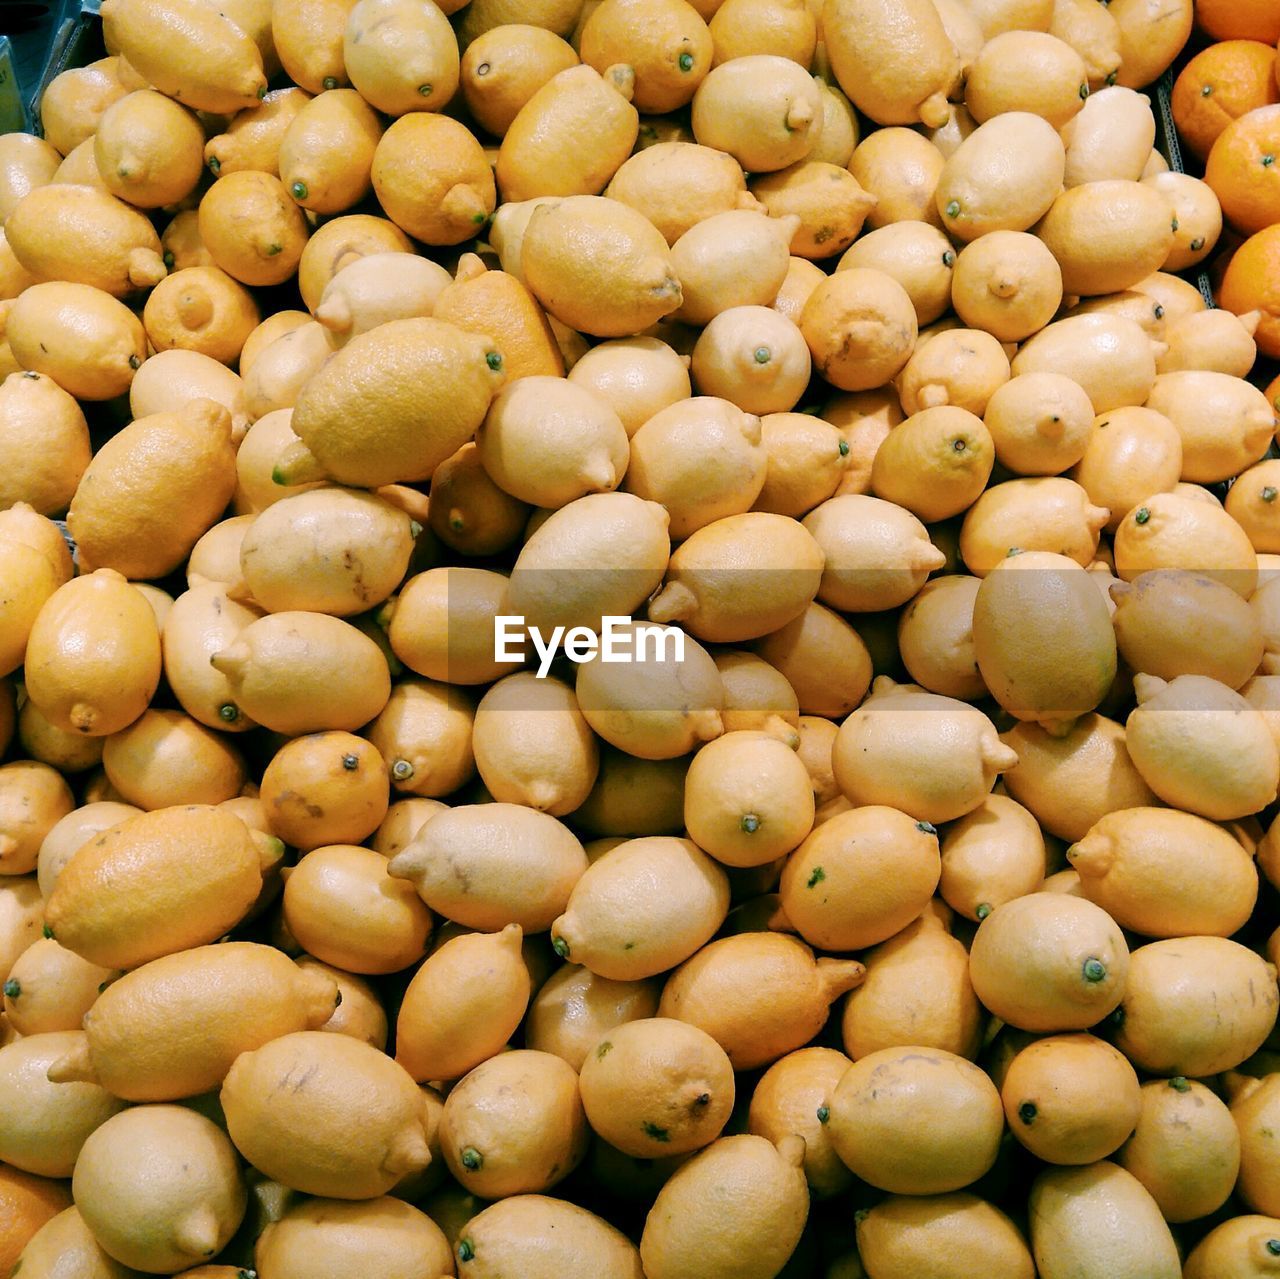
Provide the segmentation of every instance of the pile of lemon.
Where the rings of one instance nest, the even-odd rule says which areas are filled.
[[[42,99],[43,136],[0,137],[0,765],[0,1274],[30,1279],[246,1279],[1255,1279],[1280,1273],[1280,1036],[1277,1032],[1280,734],[1280,461],[1270,458],[1277,408],[1250,383],[1257,318],[1212,310],[1186,278],[1222,233],[1216,197],[1160,158],[1147,85],[1175,60],[1193,25],[1186,0],[102,0],[107,58],[57,76]],[[589,650],[602,633],[644,658],[611,662]]]

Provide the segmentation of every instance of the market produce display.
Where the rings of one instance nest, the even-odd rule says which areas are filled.
[[[1257,0],[101,0],[101,57],[53,76],[39,100],[40,132],[0,140],[0,1278],[98,1279],[1264,1279],[1280,1271],[1280,452],[1280,110],[1280,5]],[[1178,135],[1158,123],[1162,75]]]

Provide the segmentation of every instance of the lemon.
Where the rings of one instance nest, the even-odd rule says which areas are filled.
[[[620,982],[598,976],[585,967],[567,964],[556,971],[543,985],[530,1003],[525,1039],[529,1047],[558,1055],[578,1072],[606,1033],[627,1023],[652,1016],[656,1011],[659,993],[656,982],[648,980]]]
[[[163,1101],[204,1092],[220,1085],[236,1056],[282,1034],[323,1025],[337,1004],[337,987],[329,978],[297,968],[278,951],[252,943],[229,943],[223,946],[192,949],[148,963],[112,985],[110,999],[98,1001],[87,1019],[84,1053],[73,1051],[50,1068],[57,1080],[90,1079],[133,1101]]]
[[[1100,533],[1110,514],[1106,509],[1092,506],[1082,486],[1058,476],[1005,481],[986,490],[965,516],[960,535],[960,552],[969,571],[983,578],[1013,552],[1043,551],[1064,555],[1084,567],[1094,560]]]
[[[775,1062],[761,1077],[752,1094],[748,1116],[748,1131],[776,1144],[792,1133],[803,1136],[805,1143],[803,1167],[811,1196],[816,1199],[829,1199],[851,1185],[851,1174],[835,1153],[820,1114],[828,1093],[851,1063],[844,1054],[832,1049],[811,1047],[798,1050]]]
[[[763,4],[758,0],[728,0],[715,11],[710,27],[717,64],[737,57],[755,54],[783,54],[806,68],[811,64],[817,37],[817,18],[821,15],[805,0],[788,0],[780,5]]]
[[[907,292],[915,309],[918,325],[927,325],[937,320],[951,305],[954,265],[957,259],[949,240],[937,228],[922,221],[907,219],[884,226],[860,237],[842,256],[836,270],[867,268],[881,271],[895,279]]]
[[[1276,1254],[1270,1245],[1276,1238],[1274,1218],[1245,1215],[1222,1223],[1203,1238],[1187,1259],[1184,1272],[1189,1279],[1202,1279],[1212,1273],[1244,1275],[1256,1267],[1265,1267]]]
[[[812,601],[821,580],[823,552],[811,532],[788,518],[757,511],[713,521],[690,536],[672,555],[665,585],[649,602],[648,620],[664,624],[676,621],[697,638],[707,642],[731,643],[760,638],[799,616]]]
[[[541,205],[534,210],[524,235],[521,259],[528,287],[551,314],[574,329],[599,337],[631,336],[678,308],[683,298],[665,240],[647,219],[621,203],[594,196],[571,196],[557,203]]]
[[[806,941],[825,950],[860,950],[888,939],[917,917],[937,887],[939,872],[937,838],[901,812],[871,803],[830,818],[809,834],[785,865],[779,890],[786,917]],[[833,750],[833,766],[840,768]]]
[[[656,653],[637,645],[641,656],[624,671],[607,672],[602,661],[594,660],[579,664],[575,692],[581,711],[595,733],[619,748],[644,759],[678,758],[722,733],[723,685],[715,663],[705,649],[686,637],[684,656],[678,659],[664,650]]]
[[[1061,193],[1066,152],[1055,129],[1040,117],[1024,111],[1010,111],[979,125],[946,160],[936,186],[935,204],[946,231],[968,243],[996,230],[1028,231],[1049,211]]]
[[[1028,552],[1000,561],[982,582],[975,599],[973,625],[974,653],[985,684],[1003,708],[1018,719],[1034,720],[1052,732],[1068,727],[1076,718],[1097,708],[1116,676],[1116,641],[1105,601],[1074,560],[1050,553]],[[1065,612],[1073,621],[1064,635],[1060,620]],[[1051,636],[1042,629],[1050,616],[1054,617]]]
[[[1044,837],[1031,811],[1004,795],[992,794],[976,809],[952,825],[942,839],[941,897],[957,912],[979,922],[996,906],[1038,890],[1045,875],[1047,859]]]
[[[724,1279],[743,1272],[743,1252],[750,1254],[755,1274],[777,1273],[797,1247],[807,1214],[810,1199],[802,1167],[804,1152],[803,1139],[791,1134],[775,1145],[761,1136],[740,1135],[720,1139],[680,1168],[663,1187],[648,1214],[640,1245],[645,1274],[652,1279],[673,1279],[687,1272],[689,1252],[698,1252],[700,1272],[708,1279]],[[719,1200],[725,1186],[736,1188],[726,1205]]]
[[[873,131],[857,145],[848,164],[849,171],[857,181],[877,201],[867,213],[867,224],[875,230],[902,221],[921,221],[940,226],[934,195],[946,159],[930,140],[905,127],[890,127]]]
[[[297,271],[309,233],[305,218],[277,176],[250,170],[233,172],[217,180],[200,199],[198,218],[199,234],[215,264],[235,279],[250,286],[265,286],[283,283]]]
[[[975,700],[983,695],[985,688],[974,655],[972,632],[973,607],[980,580],[966,575],[950,575],[931,580],[909,601],[898,622],[897,641],[901,659],[912,679],[928,691],[963,700]]]
[[[856,107],[880,125],[910,125],[920,121],[932,128],[944,124],[948,114],[946,97],[959,72],[957,55],[934,5],[910,1],[894,9],[870,0],[827,0],[822,9],[823,31],[832,68],[839,83]]]
[[[462,93],[473,118],[489,133],[501,139],[525,103],[556,74],[577,64],[577,55],[567,42],[546,28],[519,23],[511,23],[489,29],[470,43],[462,57],[460,72]]]
[[[524,103],[505,131],[496,164],[496,178],[504,203],[525,201],[543,196],[599,195],[630,155],[638,134],[640,116],[630,101],[634,88],[634,70],[628,65],[609,66],[605,74],[591,66],[578,64],[556,73]],[[580,146],[581,138],[588,129],[594,141],[591,148]]]
[[[281,139],[277,157],[279,175],[288,192],[300,207],[321,213],[341,213],[360,201],[369,192],[371,169],[383,129],[376,115],[362,97],[353,90],[337,89],[320,94],[297,111]]]
[[[493,174],[477,140],[463,125],[439,114],[415,112],[394,122],[384,133],[373,156],[371,174],[373,188],[386,213],[396,225],[429,245],[449,245],[473,238],[495,208],[496,194]]]
[[[478,773],[496,800],[525,805],[560,817],[574,810],[585,800],[595,780],[598,767],[598,746],[569,686],[555,679],[543,679],[529,671],[508,675],[488,690],[477,707],[472,739]]]
[[[859,1254],[887,1276],[916,1276],[920,1279],[980,1279],[993,1264],[1011,1279],[1031,1279],[1035,1272],[1031,1254],[1018,1228],[999,1208],[966,1192],[935,1196],[892,1196],[879,1203],[858,1219],[856,1226]]]
[[[1063,894],[1035,893],[998,905],[982,920],[970,951],[970,976],[978,997],[989,1011],[1019,1029],[1038,1032],[1080,1030],[1096,1024],[1118,1006],[1125,994],[1130,961],[1128,948],[1117,924],[1102,909],[1087,900]]]
[[[1216,1211],[1225,1200],[1238,1175],[1240,1163],[1240,1135],[1226,1105],[1203,1084],[1177,1077],[1145,1083],[1141,1090],[1141,1110],[1133,1134],[1117,1154],[1117,1162],[1140,1181],[1157,1202],[1167,1221],[1178,1222]],[[1188,1273],[1194,1274],[1194,1253]]]
[[[1139,704],[1126,723],[1126,744],[1141,774],[1162,799],[1188,811],[1221,821],[1244,816],[1270,803],[1280,772],[1280,765],[1273,758],[1274,743],[1264,720],[1241,696],[1217,680],[1186,673],[1169,682],[1152,675],[1138,675],[1134,682]],[[1192,739],[1183,738],[1192,723],[1195,727]]]
[[[58,386],[80,400],[109,400],[126,393],[148,350],[141,320],[108,293],[85,283],[47,282],[29,286],[13,303],[6,318],[5,335],[17,367],[50,377]]]
[[[830,1137],[841,1159],[863,1180],[889,1192],[917,1195],[938,1194],[959,1189],[981,1177],[994,1163],[1004,1122],[998,1093],[989,1078],[975,1065],[949,1052],[911,1047],[881,1049],[862,1058],[847,1069],[827,1098]]]
[[[661,411],[689,398],[691,391],[687,357],[681,357],[667,344],[656,338],[640,336],[601,342],[579,359],[568,375],[570,381],[591,391],[610,405],[621,421],[629,437],[634,437],[640,427]]]
[[[460,1184],[475,1193],[491,1198],[547,1190],[574,1170],[586,1153],[589,1135],[575,1071],[557,1056],[528,1049],[498,1055],[474,1069],[449,1092],[439,1129],[443,1157]]]
[[[245,762],[237,749],[225,738],[181,712],[149,709],[129,726],[113,734],[104,743],[102,761],[108,780],[120,796],[146,810],[172,806],[180,803],[217,804],[237,796],[247,781]]]
[[[408,885],[391,881],[386,857],[367,849],[347,844],[330,844],[308,852],[287,877],[283,905],[283,921],[301,946],[317,958],[349,972],[372,974],[401,971],[423,956],[433,919]],[[359,903],[359,914],[353,917],[352,904]]]
[[[396,1059],[415,1079],[457,1079],[501,1050],[522,1021],[531,993],[530,975],[520,954],[521,929],[513,923],[497,934],[479,933],[461,935],[445,943],[419,968],[406,990],[397,1020]]]
[[[531,375],[510,383],[496,395],[476,436],[479,460],[492,480],[505,492],[536,507],[559,508],[590,492],[606,491],[617,487],[627,469],[629,452],[626,433],[615,412],[590,391],[562,378]]]
[[[1153,383],[1146,407],[1167,417],[1174,425],[1182,439],[1183,464],[1180,479],[1200,483],[1213,483],[1239,474],[1264,456],[1276,428],[1276,412],[1261,392],[1241,378],[1218,372],[1190,370],[1161,373]],[[1205,422],[1212,421],[1212,430]]]
[[[898,504],[923,521],[934,522],[955,516],[968,508],[984,488],[994,462],[994,449],[990,434],[976,414],[963,407],[944,405],[920,409],[892,431],[876,454],[870,485],[876,497]]]
[[[764,484],[754,502],[754,509],[800,518],[834,494],[846,470],[849,448],[837,429],[822,418],[800,413],[776,413],[761,418],[761,442],[767,458]]]
[[[142,318],[149,340],[158,353],[175,349],[201,354],[225,365],[234,363],[261,318],[256,302],[243,286],[215,266],[187,267],[168,276],[150,295]],[[150,371],[153,378],[161,377],[158,369]]]
[[[176,568],[227,505],[235,486],[235,465],[230,415],[220,404],[196,398],[183,411],[139,418],[100,449],[85,472],[68,512],[68,529],[76,540],[83,569],[108,567],[135,578],[161,577]]]
[[[723,921],[729,905],[728,881],[723,871],[690,841],[658,836],[625,841],[596,860],[576,884],[563,913],[552,925],[552,938],[558,952],[602,977],[633,982],[671,969],[705,945]],[[638,884],[661,881],[669,891],[661,905],[636,892]]]
[[[528,537],[517,558],[503,598],[502,612],[524,617],[529,625],[541,627],[584,625],[598,631],[604,615],[631,616],[661,583],[670,558],[667,512],[659,504],[645,501],[630,493],[592,493],[555,511]],[[615,571],[604,575],[599,570],[606,566]]]
[[[1089,95],[1088,71],[1080,54],[1068,43],[1051,34],[1031,31],[1006,31],[989,39],[981,48],[970,67],[963,97],[972,117],[981,124],[1001,113],[1024,111],[1039,115],[1059,131],[1080,112]]]
[[[914,348],[917,329],[916,313],[908,293],[895,279],[881,271],[865,268],[854,268],[838,271],[816,289],[802,310],[799,326],[817,367],[827,380],[844,391],[870,390],[892,379],[903,369]]]
[[[267,1224],[255,1245],[254,1260],[259,1273],[289,1279],[338,1275],[351,1267],[371,1276],[391,1275],[409,1253],[431,1273],[446,1274],[453,1264],[449,1243],[442,1232],[425,1213],[398,1198],[386,1196],[355,1202],[327,1199],[302,1200],[291,1205],[283,1215]]]
[[[411,842],[390,861],[392,877],[408,879],[431,910],[468,927],[493,930],[518,922],[527,933],[544,932],[565,908],[573,888],[588,866],[575,837],[552,816],[500,801],[490,805],[461,805],[427,824]],[[515,884],[523,885],[518,900],[512,893]],[[488,849],[482,857],[477,850]]]
[[[309,1194],[324,1194],[343,1199],[370,1199],[389,1190],[403,1175],[423,1169],[429,1160],[424,1098],[403,1068],[375,1049],[348,1036],[306,1030],[282,1036],[237,1058],[222,1087],[220,1100],[236,1148],[276,1181]],[[309,1073],[307,1088],[294,1091],[287,1082],[292,1072]],[[364,1100],[357,1110],[348,1104],[354,1089]]]
[[[204,168],[204,133],[194,113],[159,93],[143,88],[120,99],[104,112],[94,139],[94,157],[105,188],[136,207],[152,208],[179,203],[195,189]]]
[[[455,1251],[460,1264],[465,1266],[468,1279],[499,1279],[504,1273],[518,1273],[528,1279],[591,1279],[604,1273],[622,1279],[643,1279],[639,1252],[627,1237],[601,1218],[565,1200],[535,1195],[516,1195],[485,1207],[462,1225]]]
[[[659,1005],[659,1017],[673,1017],[700,1027],[716,1039],[739,1071],[769,1064],[807,1043],[820,1031],[835,1000],[861,982],[865,970],[859,962],[825,957],[816,961],[810,948],[794,937],[770,932],[750,932],[720,938],[704,946],[669,977]]]
[[[374,109],[396,117],[409,112],[440,110],[453,96],[459,83],[459,53],[456,39],[439,7],[417,5],[395,0],[357,0],[347,15],[343,44],[343,64],[354,88]]]
[[[1137,1180],[1112,1162],[1102,1161],[1082,1168],[1045,1170],[1033,1183],[1030,1194],[1030,1234],[1035,1261],[1041,1274],[1070,1273],[1072,1266],[1087,1273],[1091,1267],[1118,1279],[1179,1279],[1179,1252],[1154,1200]]]
[[[166,275],[159,238],[144,215],[105,190],[89,186],[58,183],[33,189],[18,205],[5,223],[6,240],[18,264],[39,281],[65,281],[93,286],[119,298],[159,283]]]
[[[1062,274],[1056,260],[1040,240],[1026,232],[998,230],[985,235],[965,247],[956,260],[952,296],[957,312],[970,327],[985,331],[1001,341],[1021,341],[1040,331],[1054,316],[1062,299]]]
[[[825,559],[817,597],[830,607],[847,612],[873,612],[903,604],[917,593],[932,570],[942,566],[946,557],[929,542],[926,529],[914,515],[890,502],[859,494],[838,494],[808,513],[801,525],[812,536]]]
[[[35,620],[27,646],[25,676],[28,695],[55,726],[94,736],[104,736],[128,725],[147,707],[160,675],[159,637],[155,618],[145,599],[112,570],[100,570],[67,583],[51,594]]]
[[[609,67],[622,63],[632,67],[635,75],[634,105],[640,112],[655,114],[668,113],[688,103],[712,66],[713,36],[695,9],[683,0],[649,0],[602,0],[586,18],[580,31],[578,45],[582,61],[604,75]]]
[[[385,600],[405,576],[413,546],[411,522],[406,514],[378,496],[357,490],[327,487],[286,497],[255,517],[245,534],[239,556],[245,584],[257,606],[267,611],[304,610],[344,616],[366,611]]]
[[[271,90],[255,110],[240,112],[232,117],[224,132],[216,133],[204,143],[204,161],[215,176],[245,169],[255,169],[278,176],[278,154],[280,145],[291,121],[312,96],[301,87]],[[170,238],[167,231],[161,240]]]
[[[63,156],[46,140],[24,132],[15,131],[5,134],[0,149],[0,220],[5,220],[24,196],[34,187],[44,185],[51,181],[61,162]]]
[[[682,287],[682,303],[674,318],[693,324],[705,325],[727,309],[746,305],[767,306],[774,300],[786,277],[790,260],[789,245],[801,222],[796,214],[773,218],[754,211],[734,210],[706,217],[679,237],[672,247],[671,260]]]
[[[758,415],[792,410],[805,391],[811,374],[811,362],[806,340],[797,325],[773,309],[761,306],[737,306],[721,312],[705,327],[693,349],[691,367],[694,384],[701,393],[725,398],[744,411]]]
[[[504,376],[502,357],[485,340],[433,319],[417,318],[389,322],[347,343],[305,386],[296,404],[292,426],[304,446],[289,449],[279,463],[283,480],[318,478],[305,472],[320,467],[338,481],[366,486],[428,478],[433,470],[474,432]]]
[[[4,1011],[10,1026],[21,1035],[28,1036],[49,1032],[78,1030],[84,1015],[94,1003],[103,987],[119,975],[116,971],[92,964],[67,950],[51,939],[41,938],[19,955],[11,967],[5,984]]]
[[[225,114],[256,105],[267,94],[262,55],[252,38],[234,20],[196,0],[187,0],[175,9],[157,4],[152,0],[113,0],[103,18],[110,26],[121,53],[140,76],[163,93],[196,110]]]
[[[1152,942],[1134,951],[1123,1002],[1123,1020],[1115,1039],[1116,1046],[1142,1071],[1163,1075],[1206,1076],[1234,1068],[1260,1047],[1274,1022],[1277,1002],[1271,991],[1271,967],[1258,955],[1239,944],[1221,937],[1190,937]],[[1243,1144],[1248,1145],[1244,1127],[1240,1124]]]
[[[823,119],[823,104],[819,90],[806,71],[790,59],[772,54],[754,54],[721,63],[707,75],[693,96],[692,129],[699,144],[727,152],[749,173],[773,172],[806,158],[816,145]]]

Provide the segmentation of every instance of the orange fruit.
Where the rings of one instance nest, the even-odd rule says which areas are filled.
[[[1220,200],[1226,219],[1241,232],[1253,234],[1280,221],[1280,105],[1269,105],[1252,110],[1227,126],[1214,143],[1207,161],[1205,179]]]
[[[1241,316],[1255,310],[1263,314],[1253,338],[1260,352],[1272,358],[1280,357],[1280,225],[1272,225],[1252,236],[1231,257],[1220,286],[1219,305]],[[1274,405],[1280,396],[1280,380],[1267,390],[1267,399]]]
[[[1276,408],[1278,416],[1280,416],[1280,376],[1277,376],[1268,386],[1265,390],[1264,393],[1269,402]],[[1280,347],[1280,342],[1273,342],[1273,345]],[[1266,353],[1270,355],[1274,352],[1270,350]]]
[[[1277,54],[1273,46],[1260,40],[1228,40],[1205,49],[1188,62],[1178,77],[1172,93],[1171,106],[1179,134],[1195,154],[1204,160],[1221,132],[1235,120],[1255,109],[1280,101],[1280,88],[1275,73]]]
[[[1203,32],[1215,40],[1222,41],[1245,39],[1264,41],[1274,46],[1280,38],[1280,8],[1271,0],[1197,0],[1195,13],[1197,24]]]
[[[29,1239],[49,1220],[70,1205],[71,1197],[67,1183],[36,1176],[6,1165],[0,1165],[0,1272],[9,1273]]]

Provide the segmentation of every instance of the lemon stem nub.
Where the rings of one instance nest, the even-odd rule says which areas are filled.
[[[1261,492],[1261,498],[1263,502],[1270,503],[1275,501],[1277,494],[1277,489],[1272,486],[1265,486]]]
[[[428,97],[432,94],[434,86],[428,83],[419,86],[418,91],[421,96]]]
[[[296,200],[300,201],[306,199],[308,194],[308,189],[306,184],[301,181],[296,181],[290,186],[291,193]]]
[[[331,90],[338,87],[338,80],[334,77],[330,76],[324,78],[322,82],[322,87],[327,90]]]
[[[1269,1239],[1266,1244],[1267,1251],[1274,1256],[1280,1256],[1280,1239]]]
[[[1190,1091],[1190,1086],[1186,1078],[1182,1076],[1174,1076],[1169,1081],[1169,1085],[1176,1091],[1183,1093]]]
[[[563,959],[568,959],[570,952],[569,944],[562,937],[555,937],[552,942],[552,948],[559,957]]]
[[[846,439],[842,438],[841,439],[838,446],[839,453],[841,457],[847,457],[850,451],[850,447]]]
[[[11,978],[6,980],[3,986],[3,993],[6,998],[11,999],[17,999],[21,994],[21,984],[16,980]]]
[[[758,830],[761,824],[759,817],[751,812],[742,816],[740,820],[740,827],[745,833],[752,834]]]
[[[166,251],[163,255],[162,259],[167,270],[172,270],[175,263],[174,255],[170,251]]]
[[[220,171],[220,160],[215,156],[211,156],[208,161],[208,166],[210,170],[216,177]]]
[[[128,359],[128,363],[131,369],[136,370],[140,367],[141,361],[136,355],[130,355]]]
[[[947,216],[951,218],[957,218],[961,211],[961,207],[958,201],[952,200],[947,205],[945,211]]]
[[[990,904],[983,902],[978,905],[975,909],[975,915],[978,921],[984,920],[991,912],[992,908]]]
[[[503,366],[503,359],[500,353],[496,351],[491,351],[486,354],[485,358],[487,366],[493,371],[500,371]]]
[[[826,1125],[829,1120],[829,1107],[823,1105],[818,1108],[816,1112],[816,1116],[820,1124]]]
[[[461,1262],[468,1262],[475,1258],[475,1250],[472,1241],[468,1238],[464,1238],[459,1242],[458,1249],[458,1255]]]
[[[464,1167],[471,1171],[479,1170],[483,1164],[483,1156],[473,1147],[465,1147],[461,1153],[460,1157],[460,1161]]]
[[[1150,513],[1148,508],[1142,507],[1134,514],[1135,521],[1139,526],[1144,525],[1150,520]]]
[[[354,753],[347,753],[342,758],[342,767],[347,771],[355,771],[359,765],[359,759]]]
[[[1091,957],[1085,961],[1082,970],[1084,978],[1091,983],[1101,982],[1107,975],[1107,968],[1099,959]]]
[[[919,821],[915,823],[917,829],[926,834],[933,835],[937,835],[937,828],[931,823],[927,821]]]
[[[756,348],[753,354],[755,362],[762,365],[768,363],[771,358],[771,352],[769,348],[765,346],[761,346]]]
[[[1031,1102],[1024,1102],[1019,1106],[1018,1113],[1020,1120],[1027,1125],[1031,1125],[1037,1117],[1038,1110],[1035,1104]]]
[[[686,72],[690,71],[694,64],[694,58],[689,52],[679,54],[678,63],[681,71]]]
[[[227,703],[219,707],[218,713],[221,720],[228,723],[232,723],[239,719],[239,709],[232,703]]]
[[[42,934],[45,939],[55,939],[53,929],[47,923],[42,926]]]
[[[394,780],[402,782],[410,779],[414,774],[414,768],[407,760],[399,759],[394,762],[391,772]]]

